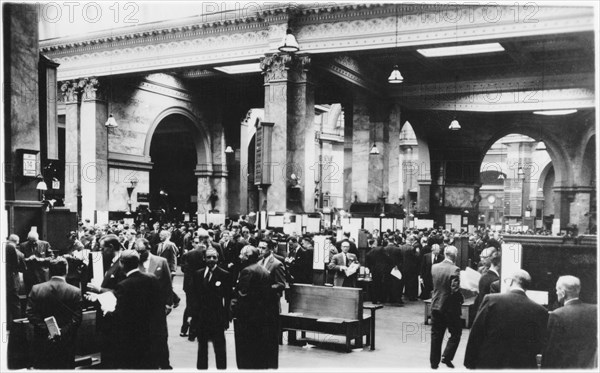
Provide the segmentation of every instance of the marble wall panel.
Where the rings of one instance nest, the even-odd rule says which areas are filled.
[[[137,180],[137,184],[134,189],[131,196],[132,204],[131,208],[134,212],[140,203],[137,200],[137,193],[149,193],[150,178],[148,171],[134,170],[122,168],[111,167],[109,170],[109,186],[108,186],[110,194],[109,209],[111,211],[128,211],[128,207],[127,202],[128,198],[127,187],[131,186],[131,180]]]
[[[370,142],[370,127],[369,114],[364,100],[357,100],[354,104],[353,116],[352,143],[352,202],[354,202],[354,196],[357,196],[357,202],[368,202],[369,172],[369,164],[368,160],[370,147],[373,145]]]

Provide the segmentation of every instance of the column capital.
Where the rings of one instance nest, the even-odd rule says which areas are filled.
[[[64,81],[58,82],[59,92],[58,96],[60,101],[66,104],[71,104],[79,102],[80,94],[80,89],[77,80],[71,81]]]
[[[61,100],[67,104],[80,102],[79,100],[87,101],[100,100],[106,101],[106,93],[105,95],[106,88],[96,77],[87,77],[66,81],[58,82]]]
[[[279,81],[288,81],[292,80],[298,82],[306,82],[308,77],[308,67],[310,66],[311,60],[310,56],[306,55],[298,56],[299,55],[289,54],[275,53],[270,55],[265,56],[260,59],[260,66],[263,72],[265,83],[269,83]]]

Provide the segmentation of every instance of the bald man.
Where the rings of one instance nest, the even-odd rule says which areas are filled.
[[[531,282],[531,276],[525,270],[518,270],[504,280],[508,287],[506,292],[502,294],[490,294],[485,296],[476,317],[469,336],[465,357],[464,366],[469,369],[537,369],[536,355],[542,352],[543,343],[545,338],[548,315],[547,310],[542,306],[529,299],[526,292]]]
[[[564,305],[550,314],[548,324],[548,339],[542,358],[542,368],[553,369],[586,369],[597,368],[597,305],[582,303],[579,297],[581,287],[580,280],[573,276],[562,276],[557,280],[556,289],[559,303]]]

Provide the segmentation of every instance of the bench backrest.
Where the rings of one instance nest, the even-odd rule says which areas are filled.
[[[293,284],[290,289],[291,293],[290,295],[289,312],[297,313],[301,313],[305,316],[342,318],[343,319],[362,320],[363,316],[362,291],[358,288],[336,287],[320,286],[301,284]]]

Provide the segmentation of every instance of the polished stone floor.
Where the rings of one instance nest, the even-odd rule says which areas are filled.
[[[376,324],[376,350],[371,351],[368,346],[346,353],[336,349],[336,343],[314,346],[295,346],[287,345],[285,339],[279,353],[279,370],[296,371],[415,371],[431,371],[429,364],[429,356],[431,337],[431,326],[423,324],[424,304],[420,301],[409,302],[403,307],[387,305],[377,311]],[[179,336],[185,303],[185,295],[182,290],[182,276],[180,272],[174,279],[174,289],[182,297],[181,305],[168,316],[171,364],[175,370],[195,370],[196,362],[197,344]],[[231,327],[226,333],[228,370],[237,370],[235,359],[234,333]],[[463,363],[465,349],[469,331],[463,328],[462,338],[454,363],[457,370],[465,370]],[[308,333],[307,337],[320,341],[344,343],[341,336],[316,335]],[[212,345],[209,343],[209,369],[216,369]],[[439,370],[452,370],[441,363]],[[287,304],[284,300],[282,306],[285,312]]]

